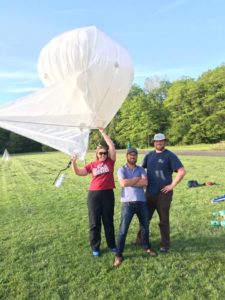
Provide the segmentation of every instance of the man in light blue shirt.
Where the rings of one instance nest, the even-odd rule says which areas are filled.
[[[121,203],[122,201],[121,220],[120,227],[118,236],[116,256],[114,262],[114,266],[117,267],[122,263],[122,257],[124,249],[125,243],[126,238],[129,227],[133,217],[136,214],[139,220],[141,230],[141,234],[143,243],[143,247],[148,255],[152,257],[157,255],[151,248],[149,240],[149,219],[148,212],[144,190],[144,187],[147,186],[147,175],[143,167],[136,165],[138,153],[137,149],[133,148],[127,149],[127,163],[123,167],[119,168],[118,173],[118,177],[121,187]]]

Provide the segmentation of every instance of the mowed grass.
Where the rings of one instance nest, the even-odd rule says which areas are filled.
[[[210,225],[210,220],[216,219],[211,215],[214,210],[225,209],[225,202],[211,204],[211,198],[225,193],[225,158],[207,157],[179,156],[187,169],[187,174],[184,180],[175,189],[171,212],[171,230],[172,248],[167,255],[159,255],[155,258],[148,258],[141,248],[133,245],[138,227],[136,216],[132,221],[127,238],[123,264],[116,270],[112,265],[114,256],[107,248],[104,236],[102,233],[101,258],[92,258],[88,238],[87,193],[90,177],[76,177],[70,169],[65,172],[66,178],[62,186],[58,189],[52,184],[59,170],[67,165],[69,157],[58,152],[48,154],[22,155],[13,156],[9,162],[0,162],[0,236],[1,240],[0,249],[0,299],[80,299],[206,299],[224,299],[225,285],[225,228],[221,227],[215,228]],[[150,226],[150,236],[153,248],[157,249],[159,239],[158,218],[155,214]],[[116,180],[115,230],[117,235],[120,221],[120,187]],[[207,181],[215,181],[219,185],[208,187],[203,187],[188,189],[186,185],[187,181],[193,179],[197,180],[201,183]],[[125,154],[119,153],[115,170],[125,162]],[[94,159],[94,153],[88,153],[87,161]],[[143,155],[139,155],[139,162],[141,162]]]

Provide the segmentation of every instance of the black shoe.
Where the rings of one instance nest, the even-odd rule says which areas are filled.
[[[160,247],[159,250],[160,253],[164,253],[164,254],[168,252],[169,249],[165,247]]]
[[[111,252],[116,253],[117,252],[117,248],[115,247],[111,248],[110,247]]]

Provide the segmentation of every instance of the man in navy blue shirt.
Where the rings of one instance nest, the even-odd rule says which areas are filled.
[[[169,249],[170,245],[170,226],[169,217],[170,207],[172,199],[174,187],[182,180],[186,173],[185,169],[181,162],[175,154],[169,150],[165,149],[166,143],[166,139],[165,134],[159,133],[154,135],[153,141],[155,150],[151,151],[145,155],[143,160],[142,165],[147,170],[148,186],[147,184],[146,196],[150,222],[153,215],[155,210],[156,210],[159,216],[159,224],[161,239],[159,247],[159,251],[162,253],[166,253]],[[140,230],[137,237],[137,243],[141,242]],[[174,179],[172,176],[173,172],[177,173]]]
[[[141,230],[140,231],[144,249],[148,255],[152,257],[157,255],[150,247],[149,238],[149,222],[148,211],[144,192],[144,188],[147,184],[147,178],[145,170],[141,167],[136,165],[138,152],[136,148],[131,148],[127,150],[127,163],[123,167],[119,168],[118,173],[118,177],[121,187],[121,203],[122,201],[121,220],[120,227],[118,236],[117,249],[116,256],[114,262],[114,266],[117,267],[122,263],[122,255],[124,250],[125,242],[129,226],[131,222],[134,215],[136,214],[139,220]]]

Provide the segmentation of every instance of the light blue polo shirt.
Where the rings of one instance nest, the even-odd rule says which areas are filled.
[[[133,202],[140,201],[144,202],[146,201],[145,197],[144,188],[142,187],[122,187],[121,190],[121,202]],[[143,178],[147,177],[147,175],[143,167],[139,166],[136,166],[134,169],[130,170],[126,163],[124,166],[119,168],[117,173],[118,177],[119,180],[124,179],[129,179],[135,177],[139,177]]]

